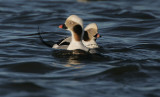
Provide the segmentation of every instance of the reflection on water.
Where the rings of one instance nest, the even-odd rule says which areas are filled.
[[[68,63],[64,66],[69,67],[78,68],[82,68],[83,66],[80,61],[72,58],[69,58],[68,61]]]
[[[76,63],[75,65],[73,61],[72,62],[72,63],[69,63],[63,66],[67,67],[71,67],[76,69],[81,68],[84,66]]]

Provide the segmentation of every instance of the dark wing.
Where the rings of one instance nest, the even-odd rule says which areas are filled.
[[[57,42],[57,45],[69,45],[71,41],[71,37],[67,37],[67,38],[62,39]]]

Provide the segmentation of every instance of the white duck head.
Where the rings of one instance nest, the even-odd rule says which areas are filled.
[[[90,50],[86,47],[84,45],[82,42],[83,34],[84,34],[83,29],[83,20],[79,17],[76,15],[72,15],[70,16],[66,19],[65,23],[59,26],[59,28],[62,28],[70,31],[72,35],[72,40],[70,44],[67,49],[68,50],[73,50],[80,49],[86,51]]]
[[[88,24],[85,28],[83,39],[83,43],[86,47],[91,48],[98,48],[99,47],[97,43],[96,44],[96,39],[100,37],[101,37],[99,33],[98,32],[98,27],[96,23],[90,23],[92,24]]]

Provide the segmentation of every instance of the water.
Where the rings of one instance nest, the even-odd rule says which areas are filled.
[[[0,64],[0,97],[160,97],[160,24],[160,0],[85,0],[42,0],[0,0]],[[45,33],[41,35],[48,41],[54,41],[70,35],[70,33],[64,30],[58,28],[59,24],[63,24],[65,20],[70,14],[75,14],[83,18],[85,27],[88,23],[96,22],[99,28],[99,33],[103,36],[96,41],[101,47],[100,52],[104,58],[99,57],[91,59],[85,58],[77,58],[71,57],[60,58],[52,55],[53,50],[45,46],[39,39],[37,32],[37,28],[38,24]]]

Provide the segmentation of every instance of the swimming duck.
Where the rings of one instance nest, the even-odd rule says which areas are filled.
[[[96,39],[100,37],[101,37],[99,33],[98,32],[98,27],[96,23],[93,23],[89,24],[85,27],[84,32],[82,43],[88,48],[99,48],[98,44],[96,43]],[[67,48],[71,41],[71,37],[67,37],[67,38],[61,40],[55,44],[54,44],[52,48],[61,49],[67,49]],[[61,26],[60,27],[61,29]]]
[[[59,28],[65,29],[70,31],[71,33],[71,41],[67,48],[67,50],[74,50],[78,49],[86,51],[90,51],[88,50],[90,49],[85,46],[84,45],[82,42],[84,32],[83,29],[83,20],[79,17],[76,15],[72,15],[70,16],[66,19],[65,23],[59,26]]]
[[[88,25],[87,25],[85,29],[83,30],[85,30],[83,38],[83,41],[82,41],[85,46],[89,48],[99,48],[98,44],[96,43],[96,39],[100,37],[101,37],[99,33],[98,32],[98,28],[96,24],[97,23],[92,23]]]

